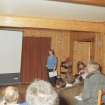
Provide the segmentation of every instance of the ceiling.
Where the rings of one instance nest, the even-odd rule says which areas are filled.
[[[88,5],[78,4],[70,3],[60,2],[44,0],[0,0],[0,16],[19,16],[34,17],[47,18],[51,19],[55,19],[72,20],[83,21],[100,22],[105,22],[105,7],[92,6]]]

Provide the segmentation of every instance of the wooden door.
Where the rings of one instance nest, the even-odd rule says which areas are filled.
[[[32,64],[31,66],[32,62],[32,51],[33,53],[32,48],[32,37],[23,37],[23,41],[22,50],[22,57],[21,70],[21,81],[24,82],[29,82],[30,78],[31,79],[30,75],[32,75],[32,70],[31,72],[32,68],[31,70]],[[29,73],[29,71],[30,71],[30,72]]]
[[[41,57],[40,55],[41,59],[41,67],[42,73],[41,77],[45,80],[48,80],[48,72],[46,68],[47,61],[48,53],[48,52],[51,47],[51,40],[50,39],[46,39],[46,40],[43,38],[41,38],[40,40],[41,42],[41,46],[40,51]],[[47,75],[46,76],[46,74],[47,74]]]
[[[23,40],[23,44],[22,59],[21,78],[23,83],[30,82],[34,80],[35,79],[40,79],[47,80],[47,69],[46,71],[45,67],[47,61],[48,51],[50,48],[51,43],[51,39],[49,38],[43,38],[45,37],[41,38],[28,37],[24,37]]]
[[[79,73],[78,72],[77,67],[77,63],[78,61],[82,61],[86,64],[90,61],[92,56],[91,57],[92,51],[92,42],[82,42],[76,41],[74,42],[73,51],[73,74]]]

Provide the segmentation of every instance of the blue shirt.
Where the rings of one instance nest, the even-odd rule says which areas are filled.
[[[57,59],[53,54],[52,56],[48,56],[47,67],[49,69],[54,69],[56,67],[57,63]]]

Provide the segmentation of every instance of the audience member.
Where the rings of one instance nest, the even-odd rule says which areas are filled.
[[[26,101],[28,105],[58,105],[59,103],[59,101],[58,96],[56,92],[50,83],[47,82],[42,80],[36,80],[28,86],[26,93]]]
[[[62,60],[60,67],[62,67],[68,70],[71,72],[72,64],[72,62],[70,58],[68,56],[63,62]],[[69,69],[70,69],[71,70],[69,70]]]
[[[86,64],[81,61],[78,61],[77,66],[78,74],[75,75],[76,80],[75,78],[75,84],[79,83],[83,80],[85,79],[88,74],[86,67]]]
[[[84,88],[82,92],[81,96],[80,96],[77,98],[75,99],[79,99],[78,100],[76,105],[97,105],[97,97],[98,91],[105,88],[105,76],[102,74],[101,73],[99,68],[100,68],[99,64],[93,62],[87,65],[87,67],[88,75],[84,81]]]
[[[0,104],[1,105],[18,105],[17,102],[19,97],[19,93],[17,88],[12,86],[7,86],[9,87],[6,87],[3,93],[3,99],[1,103]]]
[[[62,78],[58,78],[56,81],[56,88],[64,88],[66,84],[66,83]]]
[[[82,72],[80,71],[83,70],[86,66],[86,64],[84,62],[80,61],[78,61],[77,64],[77,68],[78,72]]]
[[[72,67],[72,60],[68,57],[63,61],[61,63],[60,68],[61,74],[62,72],[62,67],[64,69],[66,73],[65,72],[65,76],[61,79],[64,79],[66,83],[69,83],[71,81]]]

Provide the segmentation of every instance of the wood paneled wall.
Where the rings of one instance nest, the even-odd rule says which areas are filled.
[[[3,27],[16,27],[16,31],[18,27],[19,29],[20,27],[19,31],[20,30],[24,31],[24,36],[42,37],[50,37],[52,39],[51,46],[55,51],[57,56],[59,59],[59,65],[61,61],[65,59],[63,58],[70,56],[72,59],[73,49],[73,41],[78,39],[79,41],[82,38],[86,38],[84,39],[90,38],[94,36],[94,34],[96,35],[95,42],[95,60],[100,62],[101,61],[104,68],[105,63],[105,59],[104,61],[105,55],[105,35],[105,23],[91,22],[74,21],[60,20],[44,19],[40,18],[24,17],[16,17],[0,16],[0,26]],[[101,42],[102,44],[102,48],[99,48],[98,45],[99,47]],[[99,57],[100,53],[101,54],[101,58],[100,59],[100,55]],[[20,29],[22,28],[24,28],[24,29]],[[97,36],[96,34],[97,32]],[[38,29],[39,28],[41,29]],[[72,32],[73,31],[75,32]],[[100,38],[101,37],[103,38]],[[102,50],[99,50],[100,49]],[[58,69],[59,71],[59,68]]]
[[[103,44],[102,42],[102,55],[103,53],[102,59],[103,63],[102,61],[103,72],[105,75],[105,33],[103,33],[103,34],[102,38],[103,36],[102,40]]]
[[[70,31],[70,56],[72,59],[73,55],[73,49],[74,41],[91,41],[95,39],[95,33],[94,32],[90,32],[78,31]],[[93,53],[92,55],[94,55]]]
[[[105,66],[105,33],[94,32],[74,31],[58,30],[45,29],[41,28],[43,29],[33,28],[22,28],[24,29],[20,28],[21,29],[15,28],[2,28],[0,29],[5,29],[16,30],[23,31],[24,33],[24,37],[26,36],[31,37],[29,36],[36,37],[50,37],[51,39],[51,48],[53,48],[54,49],[56,54],[58,58],[58,72],[60,69],[60,65],[61,61],[65,59],[66,57],[70,57],[72,60],[73,54],[73,44],[75,40],[85,41],[88,40],[86,41],[93,39],[95,40],[94,45],[95,49],[94,49],[93,53],[95,60],[95,61],[99,62],[102,65],[104,74],[105,72],[105,68],[104,70]]]
[[[103,72],[105,73],[105,68],[104,70],[105,66],[105,34],[103,33],[86,32],[80,31],[82,32],[76,31],[67,31],[57,30],[41,29],[33,29],[35,28],[31,29],[28,28],[24,29],[24,36],[42,37],[50,37],[51,39],[51,49],[52,47],[55,51],[58,58],[58,73],[60,69],[59,66],[60,68],[60,62],[66,58],[66,57],[70,57],[72,60],[73,54],[73,45],[74,41],[78,40],[81,41],[89,41],[93,40],[94,42],[94,47],[92,55],[94,56],[95,61],[101,64],[103,68]]]
[[[68,31],[55,30],[41,29],[24,29],[24,36],[28,36],[39,37],[50,37],[51,39],[51,48],[55,50],[56,55],[57,55],[59,63],[58,61],[58,72],[60,68],[59,67],[61,66],[59,66],[62,60],[66,59],[65,58],[70,56],[70,32]]]
[[[96,62],[100,63],[102,66],[103,62],[103,46],[104,48],[103,43],[103,34],[97,33],[96,32],[95,43],[95,58],[94,58]]]
[[[102,70],[104,71],[102,71],[105,75],[105,33],[103,32],[104,33],[100,33],[96,32],[98,33],[90,32],[79,32],[77,31],[73,32],[74,31],[70,32],[70,55],[72,59],[73,55],[73,45],[74,41],[78,40],[76,41],[80,40],[78,41],[84,41],[88,40],[86,41],[93,39],[94,44],[93,42],[94,45],[92,46],[94,47],[92,51],[92,55],[94,56],[94,61],[95,61],[101,65],[102,66]]]
[[[103,34],[103,39],[102,37],[103,45],[103,49],[102,47],[103,51],[103,60],[102,58],[103,62],[103,65],[102,63],[103,68],[103,72],[105,75],[105,32],[101,33]],[[104,23],[104,31],[105,29],[105,21]]]
[[[102,71],[105,75],[105,33],[97,33],[96,35],[95,48],[95,61],[97,61],[102,67]]]

